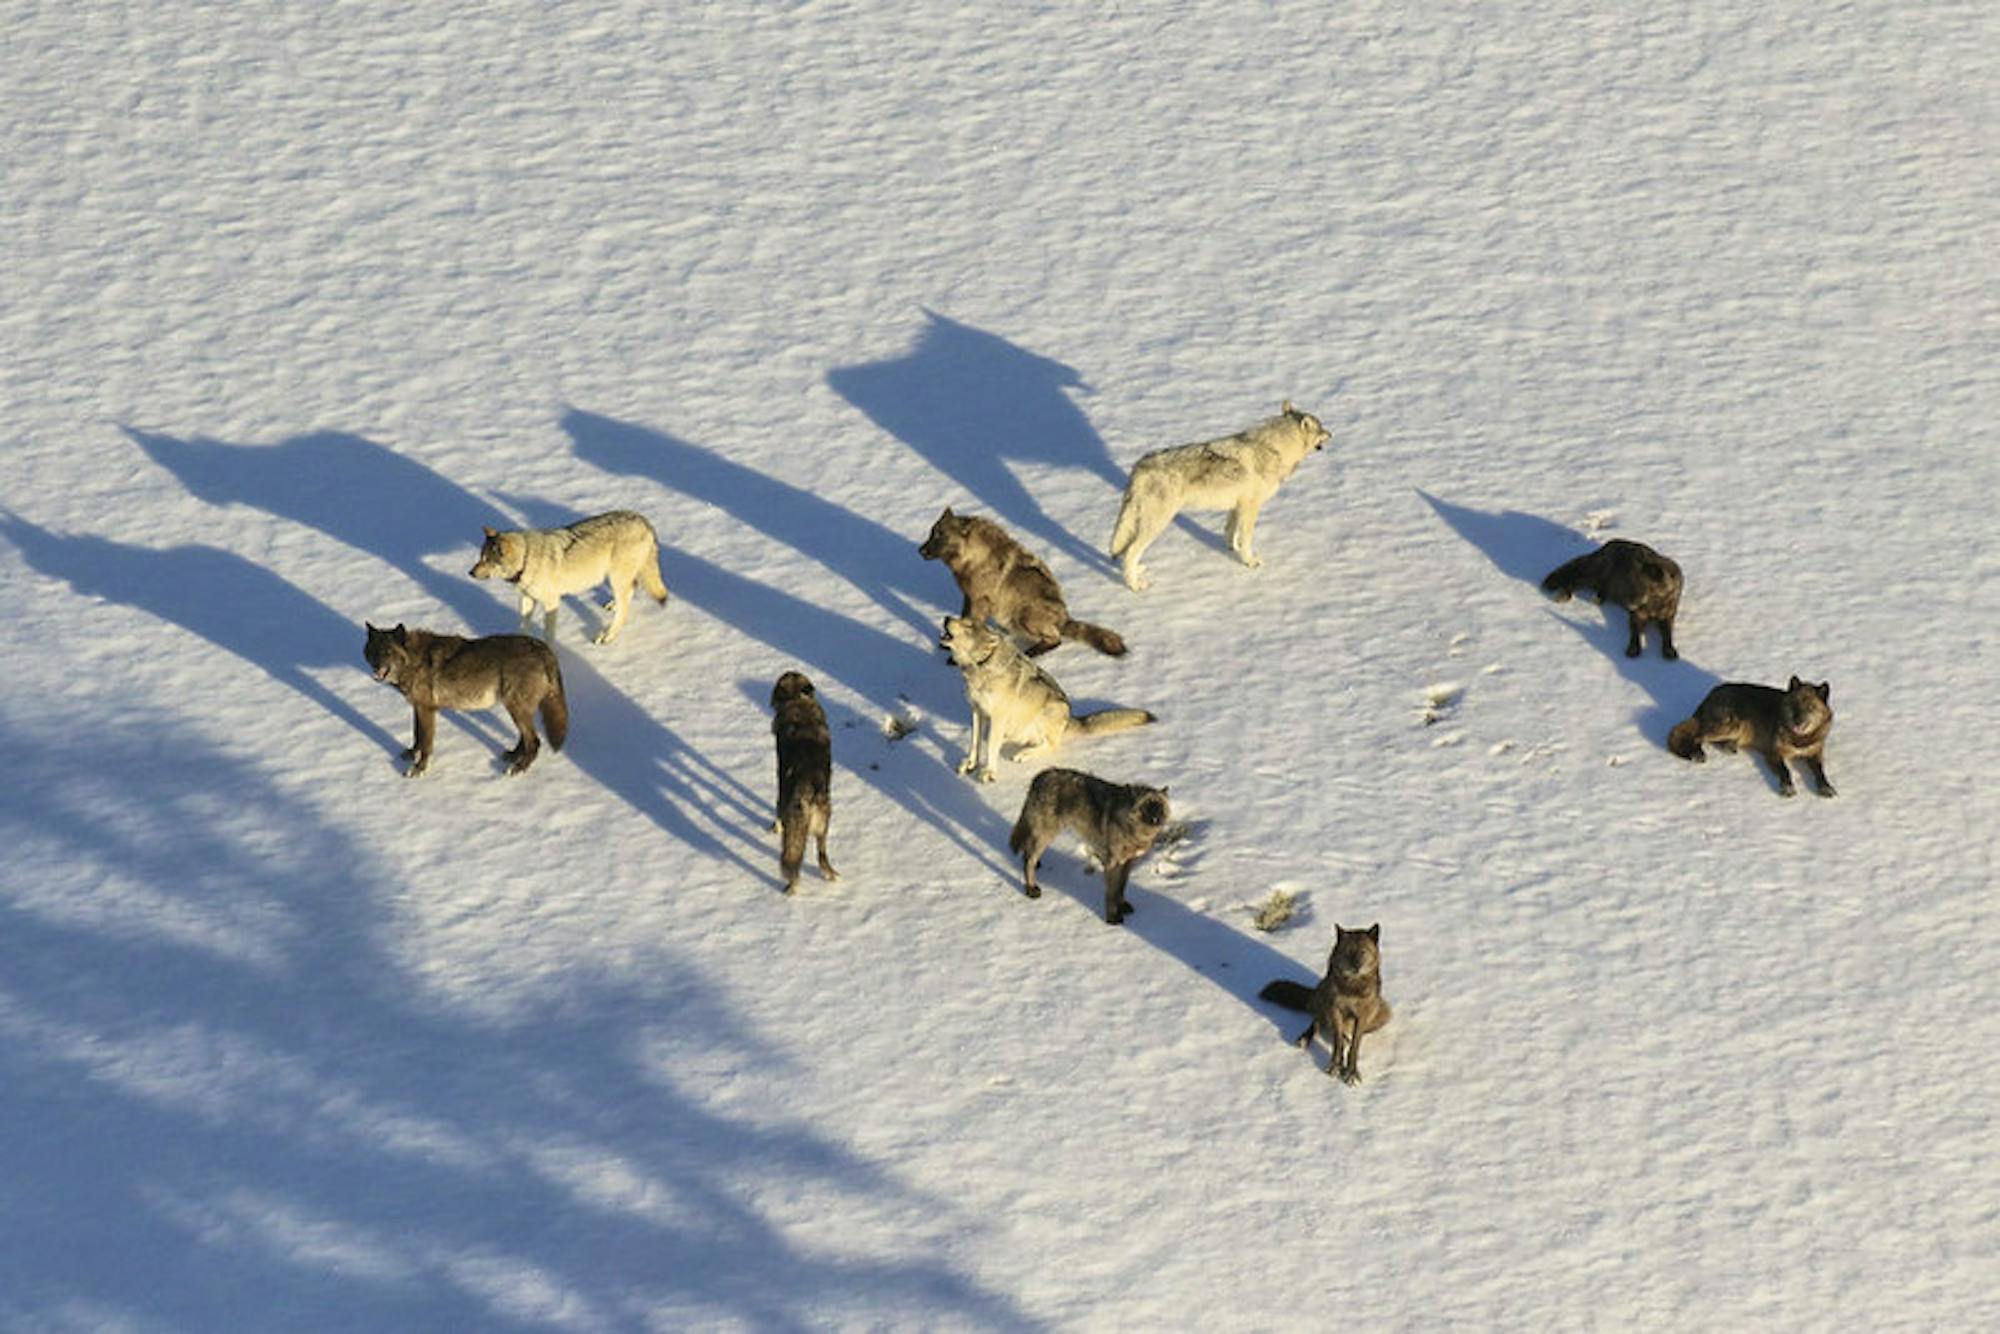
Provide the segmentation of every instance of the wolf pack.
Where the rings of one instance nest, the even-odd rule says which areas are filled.
[[[473,637],[367,624],[364,657],[374,676],[401,691],[414,713],[406,776],[421,776],[432,762],[438,711],[504,707],[520,735],[503,757],[511,775],[528,770],[546,740],[560,751],[571,725],[559,659],[552,647],[561,599],[609,587],[608,618],[595,642],[611,644],[626,625],[635,590],[667,603],[656,529],[637,511],[617,510],[554,529],[487,530],[470,577],[512,582],[519,596],[520,632]],[[1047,758],[1068,741],[1146,726],[1158,720],[1146,709],[1118,706],[1080,714],[1040,659],[1072,640],[1114,658],[1128,651],[1118,632],[1074,617],[1049,567],[995,521],[945,507],[916,553],[947,568],[963,596],[958,615],[943,617],[939,645],[962,678],[971,717],[969,742],[958,771],[977,782],[993,782],[995,756],[1023,763]],[[1142,557],[1183,510],[1224,511],[1228,548],[1244,567],[1261,566],[1252,542],[1260,511],[1309,454],[1323,449],[1332,436],[1318,418],[1286,401],[1278,414],[1231,436],[1147,452],[1132,466],[1108,549],[1127,587],[1137,593],[1151,584]],[[1133,867],[1159,843],[1173,824],[1167,785],[1116,782],[1076,768],[1049,766],[1035,773],[1009,837],[1029,899],[1040,897],[1037,869],[1046,851],[1066,833],[1082,841],[1103,873],[1105,922],[1118,926],[1135,910],[1125,893]],[[1671,754],[1699,764],[1708,745],[1729,753],[1747,747],[1768,764],[1784,797],[1795,794],[1790,762],[1803,760],[1821,797],[1836,795],[1823,766],[1832,720],[1829,685],[1792,677],[1784,688],[1736,681],[1715,686],[1666,739]],[[774,823],[785,894],[794,894],[809,841],[825,881],[839,879],[828,855],[833,749],[827,719],[809,676],[792,669],[777,677],[770,695],[777,773]],[[1297,1046],[1326,1043],[1329,1075],[1358,1084],[1360,1039],[1388,1023],[1392,1011],[1382,995],[1379,923],[1360,930],[1337,925],[1327,968],[1316,986],[1275,978],[1259,998],[1309,1016]],[[1665,660],[1679,657],[1672,634],[1684,583],[1679,564],[1643,543],[1615,538],[1549,572],[1541,589],[1559,602],[1582,592],[1625,609],[1630,621],[1626,656],[1638,657],[1652,628]],[[541,638],[529,633],[539,610]]]

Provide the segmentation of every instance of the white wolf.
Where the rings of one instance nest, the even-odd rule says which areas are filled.
[[[1021,762],[1053,750],[1071,733],[1098,735],[1130,729],[1155,721],[1153,713],[1133,708],[1111,708],[1082,717],[1073,713],[1066,693],[1052,677],[1020,650],[1007,635],[964,617],[946,617],[940,643],[962,673],[972,713],[972,739],[958,772],[973,773],[980,782],[994,781],[992,754],[1013,740],[1021,743],[1009,758]]]
[[[518,585],[521,628],[528,631],[538,602],[544,611],[544,640],[552,640],[560,598],[609,583],[611,620],[596,637],[597,643],[612,643],[625,624],[635,583],[640,583],[657,602],[664,604],[669,594],[659,569],[657,534],[648,520],[636,512],[620,510],[597,515],[558,529],[496,531],[488,526],[478,561],[470,571],[472,578],[500,577]]]
[[[1251,546],[1259,510],[1298,466],[1306,453],[1322,449],[1331,436],[1316,417],[1300,411],[1286,400],[1280,414],[1238,434],[1218,440],[1161,449],[1143,455],[1132,468],[1110,547],[1111,558],[1121,561],[1124,580],[1135,592],[1150,582],[1140,561],[1143,554],[1182,509],[1230,510],[1226,533],[1236,557],[1251,569],[1263,565]]]

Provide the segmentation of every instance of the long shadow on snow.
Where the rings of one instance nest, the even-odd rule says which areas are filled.
[[[33,569],[69,584],[76,592],[132,606],[185,629],[262,670],[384,747],[392,755],[400,754],[401,744],[310,675],[306,668],[336,666],[362,670],[363,629],[280,576],[233,553],[201,544],[151,549],[94,536],[62,536],[0,510],[0,533],[16,546]]]
[[[564,412],[561,426],[572,438],[575,456],[607,472],[651,479],[665,487],[725,511],[766,536],[817,561],[920,633],[933,631],[937,617],[926,606],[953,590],[948,574],[926,568],[916,550],[923,537],[901,534],[825,498],[818,492],[759,472],[711,451],[651,429],[573,408]],[[826,473],[826,459],[809,452],[803,455],[802,473],[810,480]]]
[[[1644,738],[1663,750],[1669,729],[1688,715],[1721,678],[1695,664],[1684,651],[1676,662],[1659,657],[1657,636],[1649,631],[1641,657],[1625,657],[1629,626],[1623,609],[1606,604],[1604,615],[1580,621],[1550,609],[1549,618],[1567,626],[1596,649],[1627,679],[1645,691],[1651,702],[1633,715]],[[1462,538],[1483,552],[1500,572],[1530,585],[1539,593],[1541,582],[1558,565],[1588,550],[1593,545],[1563,525],[1519,511],[1484,512],[1451,504],[1420,490],[1417,494]]]
[[[464,577],[478,551],[481,526],[507,527],[511,521],[495,507],[427,467],[363,437],[324,431],[294,437],[275,445],[234,445],[202,439],[185,440],[124,426],[125,433],[155,462],[173,472],[190,494],[215,505],[243,504],[300,523],[401,569],[470,625],[503,629],[493,594]],[[425,558],[454,550],[463,554],[463,567],[448,573],[429,567]]]
[[[956,482],[1030,545],[1049,542],[1092,570],[1110,571],[1110,560],[1094,543],[1082,541],[1058,524],[1029,493],[1009,465],[1011,461],[1080,469],[1122,491],[1126,479],[1100,436],[1073,402],[1072,393],[1090,393],[1077,370],[1006,340],[926,310],[924,326],[911,350],[890,360],[836,369],[827,374],[827,384],[877,424]]]
[[[578,959],[549,994],[495,1015],[422,1000],[389,910],[413,892],[308,804],[174,722],[99,723],[84,767],[61,726],[22,727],[0,716],[0,736],[14,780],[0,791],[0,837],[15,868],[88,883],[82,894],[38,895],[32,874],[0,883],[0,1170],[9,1186],[0,1197],[0,1318],[11,1324],[231,1328],[277,1311],[290,1328],[585,1329],[718,1323],[797,1331],[844,1319],[1025,1329],[1031,1322],[1006,1298],[920,1254],[964,1226],[948,1202],[913,1192],[839,1145],[762,1107],[745,1120],[685,1095],[649,1043],[668,1041],[691,1063],[766,1068],[778,1061],[688,960],[663,957],[636,983],[604,980]],[[776,1179],[792,1191],[875,1200],[886,1215],[941,1220],[894,1255],[839,1255],[794,1244],[753,1187]]]

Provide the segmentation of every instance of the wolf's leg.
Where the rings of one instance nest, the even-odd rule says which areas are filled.
[[[980,768],[984,749],[983,734],[991,726],[981,709],[974,705],[972,712],[970,736],[966,753],[959,767],[959,772],[963,774],[971,774]]]
[[[539,738],[534,727],[534,709],[517,700],[510,699],[505,703],[508,713],[520,733],[518,745],[504,754],[509,763],[509,774],[523,773],[534,761],[540,748]]]
[[[1024,894],[1031,899],[1040,897],[1041,893],[1038,883],[1036,873],[1043,849],[1031,843],[1023,852]]]
[[[1120,556],[1124,581],[1132,591],[1141,591],[1150,585],[1150,579],[1141,562],[1144,553],[1174,519],[1178,509],[1168,507],[1163,514],[1156,511],[1142,511],[1137,519],[1132,537]]]
[[[545,604],[544,625],[542,637],[545,642],[553,644],[555,637],[555,629],[560,599],[556,598]]]
[[[1815,781],[1817,794],[1826,797],[1836,796],[1836,791],[1828,779],[1824,769],[1822,758],[1816,754],[1804,758]]]
[[[406,753],[413,761],[406,773],[408,777],[418,777],[427,769],[433,750],[437,712],[435,708],[413,704],[414,724],[414,744]]]
[[[1343,1082],[1349,1085],[1357,1085],[1360,1081],[1358,1069],[1358,1053],[1363,1029],[1357,1019],[1347,1043],[1345,1058],[1340,1075]]]
[[[612,617],[609,623],[596,637],[595,642],[599,644],[608,644],[614,641],[624,626],[630,608],[632,587],[629,581],[622,586],[614,583],[612,587],[613,598],[612,607]]]
[[[1672,617],[1658,622],[1662,645],[1662,657],[1667,660],[1676,660],[1679,656],[1673,642],[1673,622]]]
[[[819,868],[824,879],[830,882],[838,881],[841,877],[830,862],[827,850],[827,834],[823,828],[816,836]]]
[[[1629,630],[1628,643],[1624,653],[1628,657],[1639,657],[1643,650],[1642,635],[1647,621],[1637,613],[1629,613]]]
[[[1125,898],[1125,890],[1133,862],[1126,861],[1107,866],[1104,873],[1106,886],[1104,914],[1107,924],[1120,925],[1133,910]]]
[[[521,633],[531,633],[534,614],[537,604],[533,597],[524,590],[518,593],[519,624],[518,628]]]
[[[1775,748],[1771,749],[1759,748],[1757,752],[1772,769],[1779,782],[1778,795],[1789,798],[1795,794],[1795,783],[1788,764]]]
[[[1255,555],[1253,548],[1254,532],[1261,504],[1243,500],[1232,510],[1229,518],[1228,529],[1231,546],[1241,563],[1251,569],[1260,568],[1263,564],[1262,559]]]
[[[1309,1048],[1317,1026],[1316,1021],[1311,1021],[1299,1036],[1293,1040],[1293,1045],[1303,1050]]]

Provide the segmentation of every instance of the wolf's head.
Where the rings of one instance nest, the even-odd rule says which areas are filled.
[[[809,678],[796,670],[788,670],[779,677],[775,683],[770,698],[771,707],[775,710],[780,710],[787,704],[800,699],[813,699],[816,695],[815,687]]]
[[[364,658],[378,681],[398,682],[409,657],[408,633],[404,625],[399,623],[391,629],[380,628],[365,622],[366,632]]]
[[[935,522],[926,540],[919,548],[919,554],[926,560],[944,560],[948,564],[955,558],[970,520],[954,514],[948,505]]]
[[[1002,637],[1000,633],[969,618],[954,616],[944,617],[940,645],[950,657],[954,665],[963,668],[982,664],[991,659],[1000,648]]]
[[[1790,740],[1803,743],[1823,734],[1830,728],[1833,717],[1830,705],[1830,682],[1811,684],[1794,675],[1789,681],[1783,704],[1783,723]]]
[[[518,580],[524,571],[526,560],[526,545],[524,535],[521,531],[498,531],[486,526],[483,530],[484,539],[478,560],[470,571],[471,578],[480,579],[498,577],[511,581]]]
[[[1328,961],[1328,974],[1337,978],[1364,982],[1379,975],[1379,922],[1364,930],[1352,930],[1336,925],[1336,939]]]
[[[1134,818],[1143,826],[1155,830],[1163,828],[1170,818],[1167,787],[1145,789],[1133,807]]]
[[[1330,433],[1315,416],[1297,409],[1289,399],[1282,404],[1281,415],[1291,423],[1304,443],[1301,453],[1307,450],[1317,451],[1322,449],[1330,439]]]

